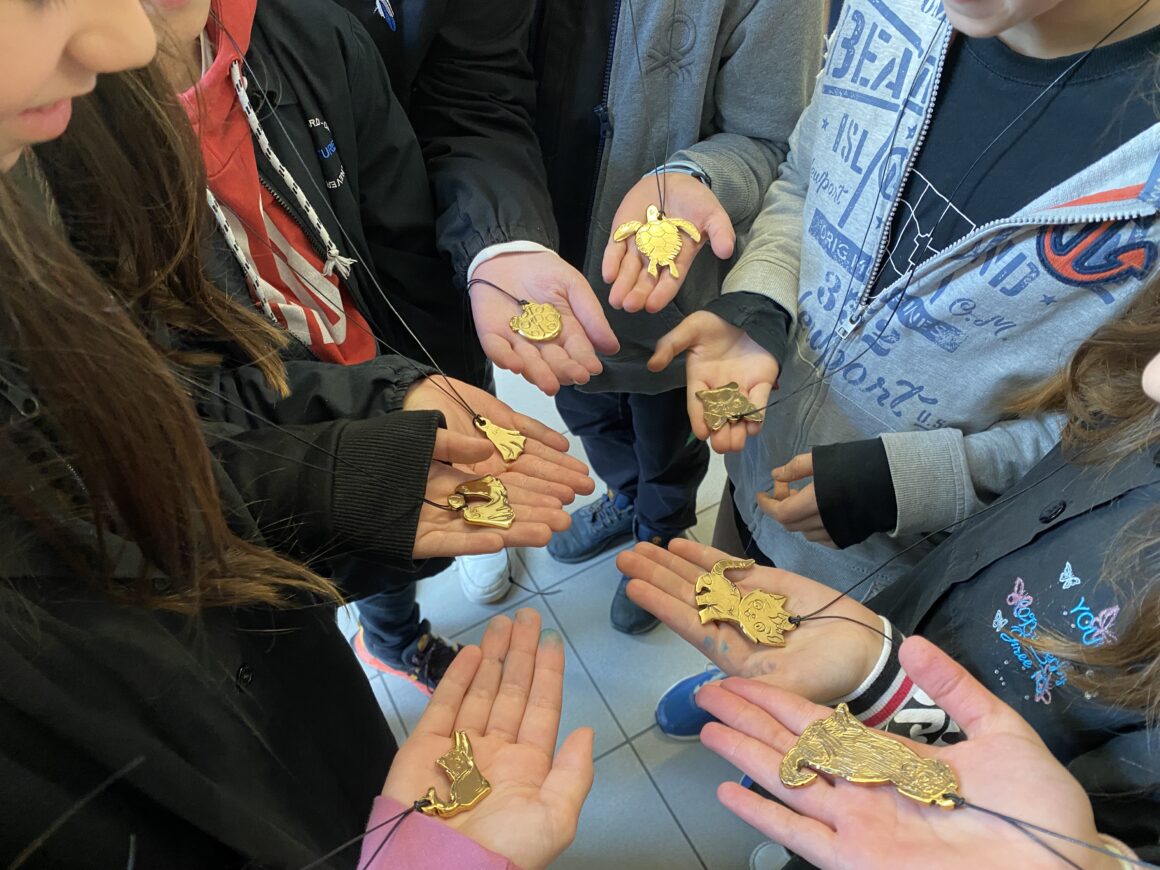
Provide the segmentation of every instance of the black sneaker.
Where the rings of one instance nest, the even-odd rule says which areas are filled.
[[[571,527],[565,531],[554,534],[547,546],[548,553],[557,561],[568,564],[583,562],[623,541],[631,539],[635,514],[632,502],[622,494],[608,492],[598,500],[573,512]]]
[[[410,645],[398,659],[377,657],[367,647],[361,623],[354,642],[354,648],[358,657],[366,664],[382,672],[405,678],[428,696],[432,694],[461,648],[460,644],[448,641],[430,631],[429,621],[423,620],[420,637]]]

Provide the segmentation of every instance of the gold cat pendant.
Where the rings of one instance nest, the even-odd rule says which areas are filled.
[[[452,495],[448,497],[448,505],[453,509],[460,512],[464,520],[470,524],[510,530],[514,522],[514,509],[510,506],[507,490],[499,479],[491,474],[483,478],[460,484]],[[484,504],[472,504],[471,499],[484,500]]]
[[[519,300],[523,310],[522,315],[510,318],[509,325],[512,330],[521,336],[533,342],[545,342],[554,339],[560,335],[562,328],[562,318],[558,310],[552,304]]]
[[[857,783],[892,783],[900,793],[921,803],[953,808],[961,803],[956,775],[946,763],[935,759],[922,758],[904,744],[882,732],[869,728],[851,714],[845,704],[840,704],[829,717],[810,724],[786,754],[780,766],[780,780],[788,787],[801,787],[813,781],[819,771]]]
[[[783,634],[798,627],[791,619],[791,615],[785,608],[787,597],[762,590],[751,591],[743,597],[737,587],[725,575],[725,571],[747,569],[754,566],[755,560],[722,560],[717,562],[709,573],[699,576],[695,588],[695,600],[702,625],[712,621],[736,622],[744,636],[754,643],[779,647],[787,645]]]
[[[448,818],[473,807],[489,794],[492,786],[479,770],[474,759],[471,744],[465,731],[455,731],[454,747],[436,760],[451,780],[450,799],[446,804],[439,797],[434,787],[429,789],[425,798],[426,803],[420,810],[427,815]]]
[[[735,381],[719,388],[702,390],[694,394],[703,403],[705,423],[711,431],[715,432],[724,427],[726,423],[748,421],[760,423],[764,418],[764,412],[752,404],[741,392],[739,386]]]
[[[505,462],[514,462],[524,451],[527,439],[517,431],[501,427],[485,418],[477,415],[474,421],[474,425],[483,432],[496,448]]]

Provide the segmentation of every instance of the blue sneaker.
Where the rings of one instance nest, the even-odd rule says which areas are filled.
[[[568,530],[554,534],[547,546],[548,553],[559,562],[571,564],[585,561],[632,537],[633,533],[634,511],[632,502],[625,495],[608,492],[600,499],[572,513],[572,524]]]
[[[683,740],[698,740],[702,727],[715,719],[696,704],[695,697],[700,688],[710,682],[722,679],[726,676],[720,669],[710,665],[705,671],[678,681],[665,692],[658,702],[655,711],[655,718],[661,732],[672,739]]]

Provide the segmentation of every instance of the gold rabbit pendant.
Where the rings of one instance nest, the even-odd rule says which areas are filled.
[[[779,772],[782,783],[788,787],[801,787],[813,781],[819,771],[857,783],[892,783],[900,793],[921,803],[953,808],[962,803],[957,791],[959,786],[954,771],[942,761],[922,758],[905,745],[882,732],[869,728],[851,714],[845,704],[840,704],[831,715],[809,725],[783,758]]]
[[[492,786],[479,770],[474,759],[471,744],[465,731],[455,731],[454,747],[436,760],[451,780],[450,801],[445,803],[439,797],[434,787],[429,789],[425,798],[426,803],[420,810],[427,815],[448,818],[473,807],[489,794]]]
[[[514,509],[510,506],[507,490],[499,479],[491,474],[483,478],[460,484],[452,495],[448,497],[448,505],[453,509],[460,512],[464,520],[470,524],[510,530],[514,521]],[[484,500],[484,504],[471,503],[471,499]]]
[[[695,599],[702,625],[712,621],[735,622],[744,635],[754,643],[780,647],[787,644],[783,634],[798,627],[785,608],[787,597],[760,590],[751,591],[743,597],[737,587],[725,575],[725,571],[749,569],[755,564],[755,560],[721,560],[716,563],[710,573],[699,576],[695,589]]]
[[[562,328],[562,318],[558,310],[552,304],[519,300],[524,313],[510,319],[509,325],[512,330],[521,336],[533,342],[545,342],[554,339],[560,335]]]
[[[482,431],[498,450],[505,462],[514,462],[524,451],[527,438],[515,430],[503,428],[481,416],[476,416],[474,423],[477,428]]]
[[[704,404],[704,419],[709,429],[715,432],[724,427],[726,423],[739,422],[743,420],[760,423],[764,418],[764,412],[752,404],[741,392],[739,386],[735,381],[722,387],[698,391],[694,394]]]

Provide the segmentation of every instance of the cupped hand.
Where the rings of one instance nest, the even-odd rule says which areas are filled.
[[[813,580],[781,570],[759,566],[727,574],[743,595],[758,588],[787,597],[785,608],[792,614],[805,616],[825,606],[824,615],[846,618],[807,620],[785,635],[786,645],[781,648],[755,644],[743,635],[736,623],[710,622],[702,625],[694,595],[698,577],[708,572],[718,560],[736,558],[716,549],[685,539],[673,539],[666,550],[644,542],[618,556],[617,565],[631,580],[627,588],[629,598],[651,613],[704,654],[727,675],[755,678],[822,702],[842,697],[855,690],[872,670],[883,647],[881,620],[868,608]]]
[[[791,488],[790,484],[813,476],[813,458],[811,452],[797,455],[786,464],[772,471],[774,486],[772,495],[760,491],[757,496],[757,505],[769,516],[790,532],[801,532],[807,540],[831,547],[836,546],[823,523],[813,481],[798,489]]]
[[[645,310],[651,313],[659,312],[675,298],[699,252],[708,242],[717,258],[726,259],[733,255],[736,237],[730,218],[707,185],[684,173],[662,173],[659,181],[665,188],[665,210],[668,216],[687,220],[701,232],[700,242],[681,232],[682,249],[675,262],[680,275],[676,278],[668,268],[660,268],[657,278],[648,273],[647,262],[631,238],[618,242],[614,238],[616,229],[628,221],[644,222],[649,205],[660,207],[657,176],[651,174],[639,181],[625,196],[615,215],[602,263],[602,273],[605,281],[612,284],[609,299],[610,306],[630,312]]]
[[[704,407],[696,392],[736,383],[754,406],[760,409],[766,406],[780,372],[778,361],[740,329],[716,315],[702,310],[692,314],[658,341],[654,354],[647,363],[650,371],[659,372],[669,365],[676,356],[687,351],[686,367],[688,412],[694,434],[701,440],[709,440],[713,449],[720,453],[743,450],[746,438],[757,436],[762,424],[748,421],[727,424],[716,432],[711,432],[704,418]]]
[[[592,289],[582,274],[555,253],[545,252],[503,254],[476,267],[473,277],[485,280],[502,288],[504,292],[481,283],[472,285],[470,292],[473,316],[480,342],[487,356],[499,367],[520,375],[549,395],[555,395],[562,385],[583,384],[603,369],[596,353],[613,354],[619,350],[619,344]],[[518,335],[510,327],[510,319],[521,314],[520,299],[554,305],[562,317],[560,337],[547,342],[533,342]]]
[[[513,621],[502,615],[491,620],[480,646],[465,648],[448,669],[410,738],[399,749],[382,793],[406,806],[423,797],[432,785],[444,799],[448,794],[448,779],[435,760],[451,748],[454,731],[466,730],[479,770],[491,784],[491,792],[473,808],[443,822],[524,870],[538,870],[550,864],[574,839],[580,810],[593,782],[592,731],[586,727],[570,734],[553,759],[561,715],[565,651],[561,638],[555,631],[541,632],[540,616],[532,609],[522,609]]]
[[[565,530],[570,526],[571,518],[558,498],[544,492],[538,482],[519,472],[505,472],[496,475],[506,488],[509,502],[515,513],[515,519],[509,530],[468,524],[460,512],[434,506],[445,504],[458,485],[482,477],[481,473],[464,471],[461,467],[480,462],[494,450],[488,441],[439,428],[427,480],[426,501],[421,505],[412,558],[421,559],[492,553],[511,547],[541,547],[547,544],[553,533]]]
[[[460,468],[478,477],[488,474],[507,475],[525,488],[557,499],[563,504],[570,504],[578,494],[583,495],[593,493],[595,486],[584,463],[566,454],[570,444],[563,435],[534,419],[519,413],[491,394],[459,380],[436,375],[414,382],[404,401],[404,410],[436,410],[443,413],[448,431],[477,439],[489,449],[479,448],[479,460],[457,463]],[[517,430],[526,437],[524,453],[513,463],[505,463],[499,453],[476,427],[471,413],[456,399],[457,394],[476,412],[501,427]]]
[[[789,692],[750,680],[729,680],[702,688],[697,702],[720,721],[703,728],[701,742],[762,784],[780,803],[767,800],[731,781],[718,787],[720,801],[743,820],[820,868],[888,868],[901,866],[953,868],[1004,867],[1056,867],[1063,863],[1012,824],[969,808],[948,809],[922,805],[888,785],[866,786],[824,776],[793,790],[782,785],[777,772],[782,759],[805,727],[833,712]],[[956,771],[960,795],[970,802],[1099,846],[1090,800],[1078,782],[1058,763],[1028,724],[941,651],[922,638],[911,637],[901,647],[900,660],[908,675],[962,727],[970,739],[941,749],[900,739],[922,756],[939,758]],[[1116,860],[1037,832],[1036,836],[1083,868],[1117,868]]]

